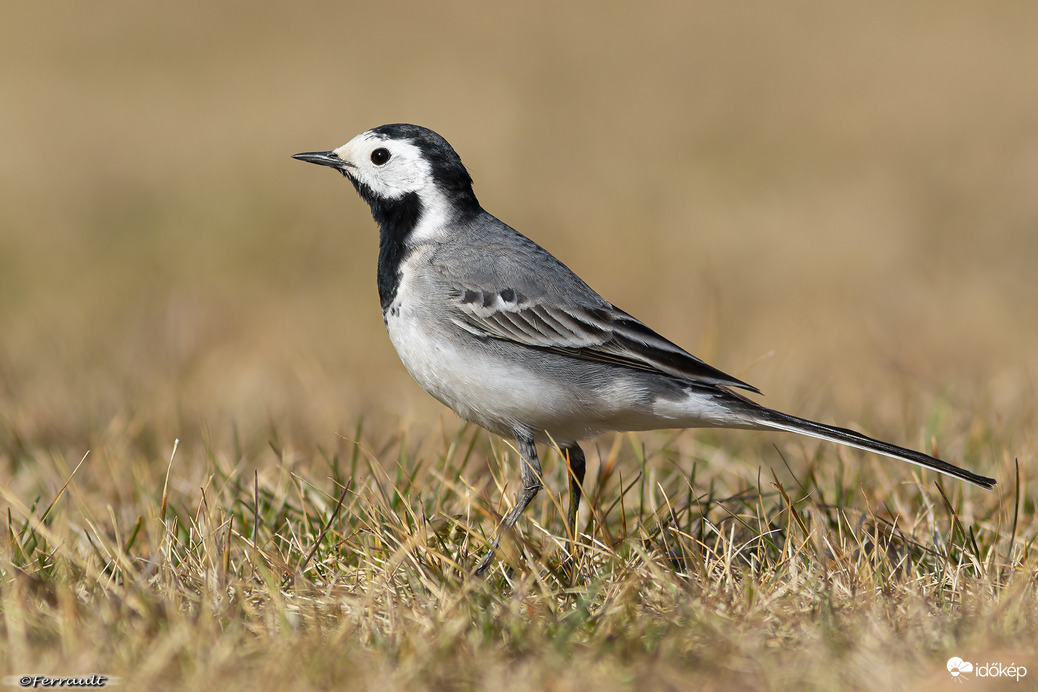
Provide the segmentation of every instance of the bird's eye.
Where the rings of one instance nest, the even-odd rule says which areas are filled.
[[[373,163],[378,166],[383,165],[390,160],[391,155],[388,149],[380,147],[371,152],[370,158]]]

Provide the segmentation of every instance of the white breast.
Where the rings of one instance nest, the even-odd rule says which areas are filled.
[[[487,358],[451,337],[451,332],[427,324],[427,317],[403,301],[395,304],[387,314],[386,325],[391,340],[404,366],[420,386],[463,418],[474,422],[496,433],[509,436],[518,424],[529,423],[531,415],[542,409],[542,400],[534,382],[523,383],[517,368],[505,362]]]

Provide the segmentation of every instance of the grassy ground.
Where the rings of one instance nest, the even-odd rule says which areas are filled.
[[[953,657],[1031,666],[1035,656],[1035,525],[1027,488],[1007,478],[1011,494],[1002,496],[904,481],[907,474],[866,465],[832,479],[832,450],[821,451],[803,465],[801,481],[781,481],[789,472],[754,471],[745,461],[690,435],[663,442],[639,468],[643,448],[634,439],[603,449],[572,575],[560,567],[562,514],[554,492],[538,504],[520,540],[506,541],[501,568],[485,580],[469,574],[513,484],[471,484],[476,458],[488,453],[476,430],[461,429],[418,454],[398,440],[377,451],[351,444],[319,461],[302,460],[271,431],[269,451],[247,464],[233,445],[213,442],[206,451],[176,450],[167,469],[130,451],[106,469],[103,490],[74,474],[63,499],[4,491],[11,514],[3,599],[7,671],[69,675],[105,671],[131,687],[321,689],[335,685],[382,688],[629,689],[633,688],[864,689],[948,682],[944,662]],[[491,453],[499,480],[514,475],[515,451],[500,448]],[[52,488],[64,483],[58,473],[35,471]],[[555,463],[548,485],[563,488],[563,474]]]
[[[1038,677],[1038,573],[1035,468],[1038,217],[1038,49],[1031,7],[784,4],[660,3],[648,7],[539,3],[475,12],[468,5],[397,2],[268,7],[239,4],[24,4],[7,8],[0,32],[0,351],[0,675],[117,675],[125,689],[528,688],[940,689],[952,685],[947,659],[1028,667],[1024,681],[967,679],[974,688],[1026,689]],[[508,443],[462,425],[409,381],[384,335],[374,290],[375,234],[366,210],[340,178],[290,160],[290,153],[334,147],[365,128],[399,120],[434,126],[461,151],[485,206],[556,253],[608,298],[715,365],[764,389],[769,405],[931,451],[1000,481],[990,494],[887,460],[781,435],[703,430],[601,438],[592,449],[574,571],[561,570],[565,474],[556,455],[546,456],[547,484],[488,580],[468,575],[517,488],[516,452]]]

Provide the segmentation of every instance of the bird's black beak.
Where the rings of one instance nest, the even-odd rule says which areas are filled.
[[[333,150],[323,152],[310,152],[295,154],[292,158],[307,162],[341,169],[346,165],[344,161],[335,154]]]

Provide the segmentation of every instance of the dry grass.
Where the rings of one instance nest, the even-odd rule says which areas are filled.
[[[866,464],[833,480],[831,449],[808,458],[801,481],[783,482],[766,470],[750,483],[725,479],[753,476],[744,461],[689,435],[671,439],[647,460],[638,444],[602,450],[573,575],[560,566],[563,521],[559,497],[552,493],[538,504],[521,540],[506,541],[502,565],[488,580],[470,575],[509,488],[469,486],[476,458],[484,455],[481,432],[464,429],[419,454],[397,439],[376,452],[355,444],[310,460],[283,446],[272,429],[269,450],[250,463],[227,442],[172,454],[168,470],[130,451],[104,473],[103,490],[80,477],[36,470],[33,476],[49,489],[44,496],[5,489],[3,501],[10,511],[2,600],[7,669],[12,673],[83,674],[96,671],[118,676],[130,688],[322,689],[330,685],[389,688],[618,689],[643,688],[870,689],[948,680],[943,664],[950,656],[1031,666],[1036,653],[1036,530],[1032,492],[1008,479],[1009,496],[874,478],[881,465]],[[496,477],[508,478],[516,464],[514,450],[494,452]],[[563,473],[556,462],[548,486],[563,487]]]
[[[6,542],[0,558],[0,674],[118,675],[127,689],[391,687],[865,689],[950,685],[949,656],[1038,668],[1035,343],[1038,339],[1038,90],[1033,7],[972,5],[655,3],[652,7],[538,2],[474,12],[466,3],[331,3],[298,7],[63,3],[8,6],[0,30],[0,499]],[[484,582],[467,574],[516,488],[515,450],[460,424],[407,379],[381,329],[374,289],[375,235],[367,212],[341,180],[291,161],[290,153],[335,146],[370,125],[415,121],[441,131],[463,154],[484,205],[559,255],[607,297],[720,367],[763,388],[773,406],[930,450],[1000,480],[998,493],[984,493],[872,457],[782,436],[705,431],[601,439],[592,453],[576,575],[560,571],[561,497],[538,497],[499,571]],[[547,458],[548,487],[565,487],[556,456]]]

